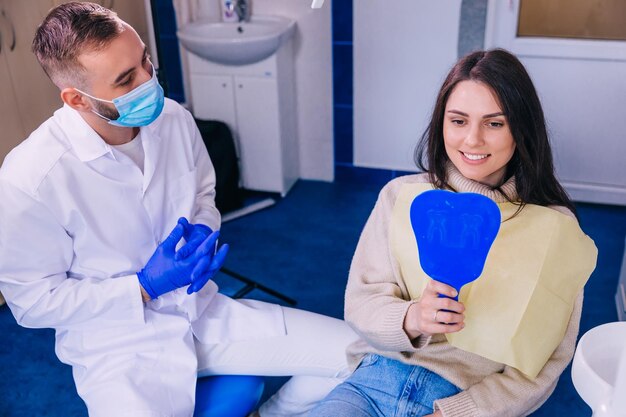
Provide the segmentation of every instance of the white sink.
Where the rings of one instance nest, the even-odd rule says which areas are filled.
[[[573,359],[571,372],[573,384],[581,398],[586,402],[593,411],[593,417],[626,417],[626,360],[626,322],[613,322],[594,327],[583,335],[579,342]]]
[[[229,23],[199,20],[185,25],[177,33],[179,40],[187,50],[203,58],[220,64],[235,65],[242,65],[254,63],[270,56],[295,32],[295,21],[284,17],[272,16],[253,15],[249,22]]]

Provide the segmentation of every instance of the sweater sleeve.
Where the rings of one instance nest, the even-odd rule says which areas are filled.
[[[384,187],[362,232],[352,262],[345,297],[345,319],[361,337],[377,350],[398,352],[415,351],[416,348],[403,329],[404,319],[408,309],[413,302],[403,298],[401,289],[396,279],[398,271],[390,252],[388,232],[388,224],[395,199],[394,189],[397,189],[397,181],[392,181]]]
[[[582,290],[575,303],[567,329],[563,339],[541,371],[533,381],[514,368],[505,365],[503,372],[491,375],[474,385],[456,395],[435,401],[435,409],[440,409],[444,417],[515,417],[529,414],[538,408],[547,400],[554,390],[561,374],[572,359],[575,349],[583,303],[583,295]]]

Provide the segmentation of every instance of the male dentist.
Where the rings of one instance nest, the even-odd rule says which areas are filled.
[[[217,287],[211,279],[223,263],[228,246],[217,247],[221,216],[214,206],[215,172],[191,114],[164,96],[145,46],[134,30],[109,10],[93,3],[72,2],[53,8],[37,30],[32,49],[51,80],[59,89],[64,105],[8,155],[0,171],[0,288],[20,326],[56,329],[56,353],[61,361],[72,366],[76,386],[92,417],[131,416],[193,416],[196,375],[225,374],[296,375],[259,410],[261,416],[302,416],[348,374],[344,348],[356,338],[342,320],[252,300],[233,300],[217,292]]]

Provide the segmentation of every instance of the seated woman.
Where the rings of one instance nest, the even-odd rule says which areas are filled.
[[[353,375],[337,387],[312,411],[311,416],[464,416],[522,416],[533,412],[549,397],[574,352],[582,306],[584,284],[595,267],[597,252],[594,244],[579,228],[570,199],[555,177],[543,111],[531,79],[520,61],[506,50],[477,51],[461,59],[450,71],[438,94],[431,120],[416,151],[416,163],[426,173],[396,178],[384,187],[360,238],[350,270],[345,299],[345,319],[362,337],[347,349],[353,366],[358,366]],[[483,194],[497,203],[503,220],[479,280],[464,286],[456,302],[456,289],[428,277],[421,268],[409,216],[411,200],[422,192],[433,189]]]

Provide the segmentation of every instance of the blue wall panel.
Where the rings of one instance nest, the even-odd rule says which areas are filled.
[[[185,102],[182,69],[180,59],[180,51],[178,41],[176,35],[176,18],[172,0],[152,0],[152,7],[153,21],[155,28],[155,34],[159,56],[159,76],[160,80],[164,86],[167,96],[179,102]]]

